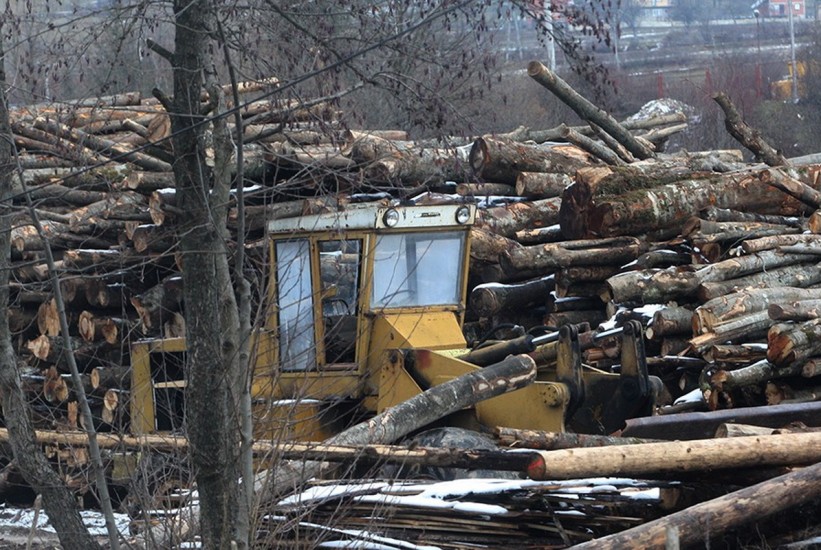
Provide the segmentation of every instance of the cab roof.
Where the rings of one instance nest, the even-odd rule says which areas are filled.
[[[299,232],[314,232],[348,230],[374,230],[445,227],[462,227],[472,225],[475,220],[476,206],[463,204],[420,206],[378,206],[362,204],[364,205],[351,205],[345,209],[333,212],[272,220],[268,222],[267,230],[271,234],[279,234]],[[398,215],[398,220],[394,225],[388,226],[385,221],[388,211],[395,211]],[[462,223],[457,222],[457,213],[466,208],[468,212],[467,222]]]

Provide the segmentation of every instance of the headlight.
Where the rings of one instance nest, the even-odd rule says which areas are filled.
[[[462,206],[457,209],[455,216],[456,222],[459,224],[466,224],[470,219],[470,208],[466,206]]]
[[[383,216],[383,221],[386,227],[395,227],[398,223],[400,219],[400,216],[398,211],[394,209],[388,209]]]

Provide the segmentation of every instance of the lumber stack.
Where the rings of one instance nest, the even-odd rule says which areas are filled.
[[[266,99],[273,81],[243,85],[242,128],[231,126],[245,158],[241,186],[245,203],[249,272],[256,272],[254,296],[264,298],[265,262],[265,220],[345,209],[362,201],[471,202],[480,206],[472,231],[469,298],[465,329],[468,342],[576,325],[586,366],[617,372],[620,358],[619,329],[635,319],[643,324],[648,371],[666,382],[665,433],[652,438],[677,438],[689,421],[685,411],[797,405],[818,399],[821,388],[821,268],[820,165],[794,162],[774,166],[747,162],[739,150],[663,154],[664,139],[687,128],[682,114],[618,122],[591,112],[586,102],[565,90],[559,91],[587,124],[542,130],[521,128],[506,134],[435,141],[413,140],[403,131],[356,131],[343,127],[333,106]],[[155,100],[128,94],[84,104],[13,109],[13,132],[20,156],[16,222],[12,237],[11,322],[25,384],[38,428],[77,429],[76,395],[64,361],[68,346],[75,351],[98,430],[128,432],[129,342],[144,336],[184,336],[186,321],[176,248],[176,216],[182,207],[174,198],[168,119]],[[61,334],[40,235],[31,215],[35,212],[56,255],[59,283],[66,300],[70,334]],[[600,520],[602,535],[627,527],[632,519]],[[542,349],[531,355],[543,369],[556,361],[555,350]],[[554,533],[564,544],[584,540],[558,527]],[[531,74],[541,84],[553,86],[550,76],[534,65]],[[238,211],[233,203],[227,223],[235,239]],[[501,521],[493,527],[507,534],[512,527]],[[522,446],[522,433],[507,443]],[[461,517],[446,529],[476,518]]]

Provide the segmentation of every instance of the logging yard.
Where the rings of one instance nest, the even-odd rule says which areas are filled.
[[[239,120],[228,119],[243,158],[227,210],[229,251],[241,246],[260,327],[252,340],[255,484],[264,511],[254,523],[260,537],[292,548],[811,548],[821,535],[821,154],[789,158],[746,123],[726,94],[713,95],[738,150],[666,151],[669,140],[689,127],[688,114],[677,102],[660,100],[619,122],[537,61],[526,66],[531,85],[565,103],[581,121],[548,129],[524,128],[469,139],[411,140],[403,130],[353,130],[336,123],[335,105],[323,102],[295,110],[265,98],[276,78],[240,84]],[[122,524],[122,540],[137,545],[160,539],[159,547],[196,540],[190,524],[198,509],[185,436],[186,325],[177,220],[187,207],[176,200],[170,118],[159,101],[133,93],[70,103],[12,107],[9,112],[19,168],[14,178],[8,321],[39,444],[59,474],[86,508],[98,506],[87,439],[93,431]],[[0,471],[0,494],[8,505],[39,506],[6,449]]]

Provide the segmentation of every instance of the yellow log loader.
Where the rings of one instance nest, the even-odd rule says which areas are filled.
[[[651,414],[659,381],[647,373],[640,327],[628,324],[623,333],[621,373],[613,374],[582,366],[578,333],[570,326],[536,337],[529,335],[468,350],[462,330],[466,307],[470,235],[476,212],[473,205],[401,206],[390,207],[354,205],[344,211],[269,221],[270,272],[266,295],[268,302],[263,326],[254,335],[255,360],[252,389],[256,439],[322,440],[369,415],[376,414],[433,386],[504,359],[509,354],[530,353],[540,366],[536,382],[526,388],[481,402],[444,420],[445,425],[476,429],[499,426],[560,432],[569,429],[587,433],[609,433],[621,427],[627,417]],[[142,434],[178,430],[182,425],[185,386],[183,338],[137,340],[133,343],[130,414],[132,432]]]

